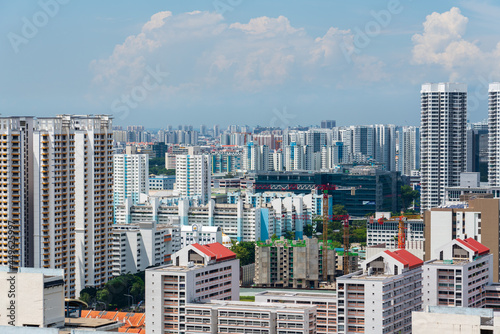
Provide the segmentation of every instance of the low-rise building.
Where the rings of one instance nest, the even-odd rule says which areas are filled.
[[[413,312],[412,320],[413,334],[467,334],[473,333],[490,334],[500,332],[500,317],[495,315],[492,309],[456,307],[434,306],[427,306],[423,312]]]
[[[6,266],[0,266],[0,326],[9,326],[6,328],[12,328],[12,326],[23,327],[39,327],[43,328],[52,327],[60,327],[64,326],[64,270],[60,269],[30,268],[23,267],[13,271]]]
[[[173,190],[176,178],[175,175],[150,175],[148,180],[149,184],[149,190]]]
[[[312,334],[316,333],[316,307],[309,305],[289,305],[266,303],[242,302],[214,301],[209,303],[199,304],[188,304],[186,308],[185,334],[213,333],[278,334]]]
[[[255,295],[255,303],[276,303],[288,305],[289,304],[303,305],[305,306],[309,305],[316,306],[317,310],[316,325],[317,334],[324,333],[337,333],[337,311],[337,296],[335,291],[323,290],[319,293],[288,291],[274,291],[268,291],[260,292]]]
[[[222,243],[222,232],[220,227],[214,226],[207,226],[196,224],[191,225],[181,225],[180,229],[181,249],[188,245],[196,243],[203,245],[211,243]]]

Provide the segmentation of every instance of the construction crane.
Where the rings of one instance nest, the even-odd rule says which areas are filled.
[[[343,267],[343,271],[344,275],[350,274],[349,273],[349,220],[350,219],[346,218],[343,221],[343,236],[344,246]]]
[[[323,264],[322,268],[323,272],[323,279],[326,283],[328,280],[328,245],[327,240],[328,242],[328,194],[327,190],[324,190],[323,197],[322,202],[323,200],[323,257]]]
[[[402,214],[398,219],[399,220],[398,229],[398,249],[405,249],[406,241],[406,234],[405,229],[406,229],[405,225],[406,217],[405,218]]]

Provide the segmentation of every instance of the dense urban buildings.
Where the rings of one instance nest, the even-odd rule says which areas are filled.
[[[422,84],[421,95],[420,158],[421,182],[421,208],[422,212],[440,205],[444,195],[445,187],[455,186],[459,184],[460,173],[466,171],[466,132],[467,110],[467,88],[465,84],[449,83]]]

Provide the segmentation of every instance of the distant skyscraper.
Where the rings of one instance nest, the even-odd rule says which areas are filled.
[[[374,126],[374,160],[385,165],[386,170],[391,171],[396,171],[396,162],[395,158],[396,154],[396,129],[395,125],[381,125],[379,124]]]
[[[183,196],[201,196],[201,204],[205,204],[210,200],[211,194],[211,160],[210,155],[176,155],[176,186],[177,188]]]
[[[488,120],[489,132],[489,149],[488,178],[490,186],[500,186],[500,82],[489,84],[489,116]]]
[[[398,166],[397,171],[401,172],[402,175],[411,175],[411,170],[418,170],[420,167],[420,131],[419,127],[410,126],[406,126],[398,129],[399,150],[398,157]]]
[[[423,84],[421,91],[421,143],[420,147],[421,151],[421,210],[425,211],[440,205],[445,193],[445,187],[459,186],[460,173],[466,171],[466,130],[467,108],[467,88],[465,84],[451,83],[436,83],[434,84]]]
[[[336,121],[334,120],[322,120],[321,123],[321,128],[326,129],[331,129],[335,127],[336,127]]]

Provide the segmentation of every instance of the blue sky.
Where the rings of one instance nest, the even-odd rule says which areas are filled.
[[[494,1],[437,1],[379,0],[353,1],[320,0],[304,1],[219,0],[199,1],[92,1],[64,0],[14,1],[0,0],[0,114],[5,115],[25,115],[46,116],[62,113],[113,114],[118,125],[140,124],[150,127],[184,124],[228,125],[237,124],[276,126],[317,124],[323,119],[336,119],[339,125],[383,123],[414,125],[419,124],[419,86],[425,82],[458,81],[469,85],[469,120],[478,121],[487,117],[487,82],[500,81],[500,7]]]

